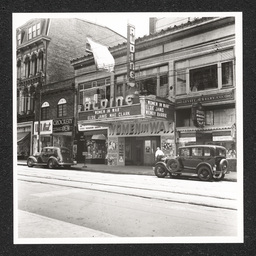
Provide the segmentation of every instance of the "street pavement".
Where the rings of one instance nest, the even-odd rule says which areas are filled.
[[[80,237],[111,237],[112,235],[106,233],[65,222],[49,218],[29,212],[18,210],[18,238],[44,238],[57,237],[61,238]],[[72,167],[71,170],[78,170],[84,172],[112,173],[121,174],[144,175],[149,175],[154,176],[153,168],[149,166],[114,166],[91,164],[78,163],[77,165]],[[224,181],[237,181],[237,172],[232,172],[226,176]],[[18,160],[17,164],[26,166],[26,161],[22,161]],[[36,229],[33,227],[37,227]]]
[[[76,170],[92,172],[112,173],[121,174],[144,175],[148,175],[153,176],[155,175],[152,167],[150,166],[113,166],[101,164],[89,164],[79,163],[76,165],[71,167],[71,170]],[[225,176],[224,181],[237,181],[237,172],[231,172]],[[18,165],[27,165],[25,160],[18,160]]]

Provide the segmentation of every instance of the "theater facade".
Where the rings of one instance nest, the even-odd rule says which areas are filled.
[[[75,123],[77,127],[74,145],[77,155],[77,160],[82,162],[85,158],[90,163],[101,163],[117,165],[152,165],[154,161],[154,153],[159,145],[167,156],[174,156],[180,146],[191,144],[217,144],[225,146],[227,150],[236,148],[236,101],[235,60],[235,17],[205,17],[191,21],[184,24],[168,28],[159,32],[135,40],[136,30],[132,25],[128,25],[127,43],[117,45],[109,49],[115,60],[115,67],[114,72],[97,70],[93,55],[88,53],[81,57],[70,60],[75,71],[76,105]]]

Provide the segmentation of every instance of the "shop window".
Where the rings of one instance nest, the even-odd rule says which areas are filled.
[[[185,94],[186,92],[186,70],[184,69],[185,70],[180,70],[176,72],[176,95],[178,95]]]
[[[222,86],[225,87],[232,86],[233,84],[233,64],[231,60],[230,62],[226,62],[221,64],[222,74]]]
[[[217,69],[217,64],[209,66],[195,69],[191,69],[189,72],[190,84],[190,88],[191,92],[201,91],[218,88]]]
[[[67,104],[65,99],[61,99],[58,103],[57,110],[57,115],[58,117],[62,117],[67,116]]]

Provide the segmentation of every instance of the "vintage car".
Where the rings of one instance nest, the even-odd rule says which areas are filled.
[[[31,156],[28,157],[27,161],[27,165],[28,167],[32,167],[38,165],[42,166],[46,166],[51,169],[58,167],[63,167],[70,168],[71,166],[76,164],[76,161],[73,160],[72,154],[70,150],[68,148],[64,147],[60,147],[48,146],[49,147],[44,147],[41,152],[41,153]]]
[[[164,178],[168,174],[171,176],[189,175],[196,176],[203,181],[209,181],[213,180],[218,181],[222,180],[228,172],[228,162],[226,158],[226,150],[224,147],[215,145],[191,145],[189,146],[180,147],[178,151],[178,156],[174,158],[166,158],[162,160],[157,162],[153,168],[156,176],[160,178]]]

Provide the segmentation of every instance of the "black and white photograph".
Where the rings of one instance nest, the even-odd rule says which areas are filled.
[[[242,12],[157,12],[55,13],[12,13],[13,52],[13,172],[14,244],[101,244],[244,243],[243,182],[243,91]]]

